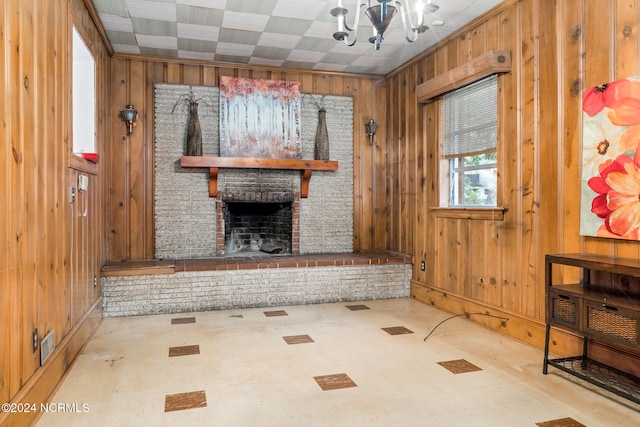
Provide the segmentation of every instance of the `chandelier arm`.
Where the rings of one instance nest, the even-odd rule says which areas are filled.
[[[360,12],[363,6],[366,6],[366,0],[356,0],[360,3],[358,4],[357,4],[355,16],[354,21],[354,25],[350,26],[347,20],[347,18],[345,15],[344,21],[344,25],[346,29],[350,32],[354,31],[358,31],[357,30],[359,23]]]
[[[410,25],[411,27],[410,16],[408,17],[406,16],[410,14],[405,9],[407,6],[398,1],[395,1],[396,7],[400,10],[401,18],[406,40],[410,42],[414,42],[417,38],[417,34],[413,30],[409,28]],[[409,26],[407,24],[407,21],[409,21]],[[409,37],[413,34],[413,38]]]

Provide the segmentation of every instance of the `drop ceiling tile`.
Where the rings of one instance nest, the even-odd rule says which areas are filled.
[[[264,30],[265,32],[289,34],[302,36],[307,32],[313,21],[308,20],[294,19],[270,16]]]
[[[224,9],[227,4],[227,0],[176,0],[176,4],[181,5],[185,5],[204,8]]]
[[[226,9],[233,11],[247,13],[255,13],[263,15],[271,15],[277,0],[232,0],[227,3]]]
[[[307,37],[303,37],[295,47],[297,49],[302,50],[315,51],[319,51],[326,52],[331,51],[335,43],[334,39],[326,39]],[[355,53],[352,51],[346,51],[349,53]]]
[[[254,56],[249,60],[249,64],[261,65],[273,67],[282,67],[284,62],[284,60],[280,59],[273,59],[263,58]]]
[[[251,31],[262,32],[267,24],[269,17],[265,15],[247,13],[243,13],[231,11],[225,11],[224,14],[222,26],[227,28]]]
[[[95,4],[96,10],[100,15],[105,14],[109,14],[116,15],[127,18],[129,17],[129,14],[127,5],[126,0],[112,0],[107,2],[103,1],[94,2]]]
[[[214,57],[214,60],[220,62],[231,63],[244,64],[248,64],[250,58],[247,54],[247,56],[240,56],[221,54],[216,53]]]
[[[375,52],[372,45],[365,39],[361,39],[363,40],[358,40],[356,44],[352,46],[349,46],[343,43],[344,42],[336,43],[329,51],[330,53],[334,53],[355,54],[361,55],[371,51],[371,52]]]
[[[388,58],[381,56],[358,56],[351,64],[355,66],[368,67],[376,67],[384,65]]]
[[[285,60],[288,56],[291,50],[285,49],[275,47],[257,46],[253,52],[253,56],[262,59]]]
[[[316,0],[307,0],[303,1],[297,0],[278,0],[276,6],[274,7],[272,15],[281,17],[301,19],[311,20],[315,20],[325,8],[326,1]]]
[[[178,42],[177,47],[178,50],[196,52],[210,53],[212,56],[216,49],[216,42],[210,41],[189,39],[185,38],[178,38]]]
[[[132,18],[131,21],[135,32],[139,35],[168,36],[175,37],[177,34],[177,24],[174,22],[155,20],[140,18]]]
[[[105,30],[110,31],[108,30],[114,31],[129,32],[133,32],[133,26],[130,18],[111,14],[101,13],[99,16],[104,26]]]
[[[229,43],[223,42],[218,42],[216,50],[216,56],[219,55],[245,56],[250,56],[254,50],[254,46],[242,44]]]
[[[177,38],[170,36],[146,35],[142,34],[138,34],[136,38],[140,47],[147,47],[161,49],[177,49]]]
[[[346,65],[333,64],[323,63],[318,63],[314,65],[313,69],[323,71],[343,72],[348,69]]]
[[[141,54],[140,49],[137,45],[119,44],[113,43],[112,46],[116,52],[126,54]]]
[[[177,23],[177,37],[197,40],[216,41],[219,39],[220,28],[202,25],[189,24],[183,23]]]
[[[220,27],[222,24],[224,14],[224,10],[208,9],[181,5],[177,5],[177,22],[180,23],[192,24],[206,26]]]
[[[311,23],[308,29],[304,35],[305,37],[326,38],[328,37],[333,38],[333,33],[337,31],[337,24],[329,22],[323,22],[315,21]]]
[[[107,31],[107,35],[112,43],[112,45],[128,45],[137,46],[137,41],[133,32],[129,32],[111,31]]]
[[[248,31],[232,29],[223,28],[220,30],[220,34],[218,40],[222,42],[239,44],[250,45],[256,45],[260,37],[261,33],[252,31]]]
[[[288,49],[292,49],[296,47],[302,37],[286,34],[271,33],[265,32],[261,34],[257,43],[258,46],[277,47]]]
[[[140,47],[140,54],[147,56],[151,56],[171,58],[177,58],[177,50],[171,49],[166,49],[147,47]]]
[[[304,62],[310,62],[314,63],[320,62],[325,55],[325,52],[318,52],[303,50],[293,49],[287,58],[287,60],[291,61]]]
[[[178,50],[178,58],[198,60],[210,61],[214,61],[214,52],[198,52],[182,50]]]
[[[349,65],[358,58],[358,55],[340,54],[333,53],[329,53],[322,57],[322,62],[327,63],[337,64],[344,65]]]
[[[175,2],[171,3],[166,3],[157,1],[139,0],[127,0],[130,16],[139,18],[152,19],[174,22],[176,21],[176,6]]]

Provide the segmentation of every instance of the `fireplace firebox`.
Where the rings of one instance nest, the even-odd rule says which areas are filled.
[[[299,195],[292,192],[269,192],[267,193],[220,193],[218,199],[216,208],[218,233],[216,244],[216,252],[218,256],[243,256],[260,255],[299,254]]]

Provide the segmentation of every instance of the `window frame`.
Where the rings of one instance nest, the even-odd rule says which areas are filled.
[[[441,119],[444,93],[437,97],[438,105],[437,111],[438,117],[438,170],[438,206],[432,207],[431,210],[437,218],[447,218],[470,219],[500,221],[504,220],[504,213],[509,210],[501,206],[502,192],[500,188],[501,150],[500,115],[501,108],[500,91],[500,80],[498,75],[496,79],[497,91],[496,141],[495,150],[488,151],[496,154],[496,159],[492,166],[487,168],[478,168],[474,166],[460,168],[465,170],[476,169],[496,169],[496,186],[495,205],[476,205],[452,204],[451,196],[453,184],[451,162],[455,159],[461,159],[468,156],[463,156],[452,158],[445,158],[443,151],[443,138],[440,119]],[[454,88],[459,89],[482,80],[492,77],[495,73],[467,83],[463,86]]]
[[[68,95],[69,99],[67,112],[68,116],[69,132],[68,159],[68,167],[90,174],[97,175],[98,168],[96,163],[89,161],[82,157],[81,153],[74,149],[74,88],[74,56],[73,52],[74,48],[74,32],[77,34],[93,60],[93,101],[94,109],[92,117],[93,119],[93,148],[94,152],[98,152],[98,72],[96,55],[88,38],[79,20],[74,13],[70,13],[71,23],[68,34],[68,47],[69,57],[68,74],[69,90]]]

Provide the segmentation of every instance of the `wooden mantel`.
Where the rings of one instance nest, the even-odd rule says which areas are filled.
[[[301,171],[301,181],[300,198],[307,198],[308,194],[309,182],[313,171],[336,171],[338,168],[338,161],[332,160],[285,159],[263,158],[215,157],[217,156],[182,156],[180,159],[180,166],[187,168],[209,168],[209,197],[217,197],[217,180],[219,168],[250,169],[268,169],[297,170]]]

